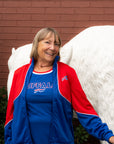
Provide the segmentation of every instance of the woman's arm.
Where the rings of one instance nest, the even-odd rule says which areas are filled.
[[[98,115],[94,109],[91,104],[88,100],[83,90],[79,81],[76,73],[75,70],[71,70],[70,74],[69,75],[71,89],[72,97],[72,105],[74,109],[77,113],[78,117],[79,120],[82,125],[88,132],[89,133],[94,136],[101,140],[104,140],[109,141],[109,138],[112,137],[111,139],[112,143],[114,138],[113,137],[112,138],[113,134],[111,130],[110,131],[106,123],[102,123],[102,122]]]

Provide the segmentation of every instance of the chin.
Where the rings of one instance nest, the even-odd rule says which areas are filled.
[[[47,62],[53,62],[55,58],[56,57],[49,57],[51,58],[47,58]]]

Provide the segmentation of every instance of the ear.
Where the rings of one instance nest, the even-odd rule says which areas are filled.
[[[12,54],[14,54],[16,50],[14,49],[16,48],[12,48]]]

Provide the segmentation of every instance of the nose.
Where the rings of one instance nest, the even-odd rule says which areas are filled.
[[[55,46],[53,42],[50,46],[50,49],[53,50],[55,49]]]

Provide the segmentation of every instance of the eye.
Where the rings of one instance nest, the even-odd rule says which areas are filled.
[[[50,44],[50,42],[49,41],[45,41],[46,44]]]
[[[59,47],[61,45],[58,43],[54,43],[56,44],[54,45]]]

